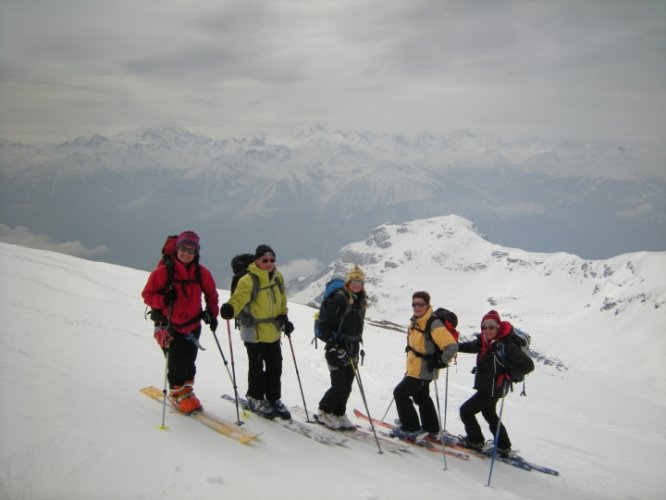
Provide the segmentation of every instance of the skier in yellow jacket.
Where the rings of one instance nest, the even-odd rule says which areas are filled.
[[[431,324],[430,335],[426,334],[427,325],[433,313],[430,303],[430,296],[425,290],[413,293],[412,300],[413,313],[408,331],[408,335],[405,378],[393,389],[400,425],[393,430],[395,436],[405,439],[414,439],[421,432],[436,434],[440,428],[439,421],[434,403],[429,393],[430,382],[438,377],[439,368],[446,366],[455,356],[458,350],[457,343],[452,334],[440,319],[434,318]],[[418,415],[413,403],[417,404],[419,409]]]
[[[257,247],[254,262],[248,266],[248,271],[239,281],[230,299],[219,308],[221,317],[228,320],[238,316],[241,326],[241,337],[245,344],[248,356],[248,389],[246,394],[250,410],[268,418],[280,417],[287,420],[291,418],[290,413],[281,400],[282,357],[280,339],[282,330],[289,336],[295,327],[287,318],[287,300],[283,277],[275,265],[276,259],[275,253],[270,246],[263,244]]]

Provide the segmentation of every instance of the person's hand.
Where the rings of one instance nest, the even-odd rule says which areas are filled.
[[[228,303],[223,303],[220,309],[220,315],[223,319],[228,320],[232,319],[234,316],[234,310],[232,305]]]
[[[336,354],[338,359],[342,360],[343,359],[347,356],[347,352],[345,348],[342,346],[338,346],[336,349]]]
[[[202,319],[204,323],[209,325],[211,330],[211,331],[215,332],[218,326],[218,321],[216,317],[212,313],[207,310],[205,310],[202,314]]]
[[[496,387],[502,389],[505,394],[511,385],[512,381],[511,377],[509,373],[501,373],[497,378],[496,383]]]
[[[168,349],[172,338],[167,329],[159,329],[154,332],[154,337],[160,347],[164,349]]]
[[[294,326],[292,322],[288,320],[287,320],[284,325],[284,329],[285,335],[290,336],[291,334],[294,330]]]
[[[177,293],[175,289],[173,288],[172,288],[163,293],[164,298],[164,302],[165,306],[171,306],[175,301],[177,297]]]

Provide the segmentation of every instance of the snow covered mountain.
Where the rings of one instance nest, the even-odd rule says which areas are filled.
[[[356,263],[365,270],[372,306],[368,313],[371,319],[402,325],[411,313],[411,294],[417,290],[428,290],[435,303],[458,313],[462,333],[478,331],[479,318],[489,309],[496,308],[506,319],[532,334],[533,350],[561,369],[574,366],[591,370],[611,370],[626,363],[626,350],[608,348],[609,339],[616,342],[631,341],[631,354],[642,361],[631,368],[633,373],[650,379],[663,372],[662,361],[649,354],[654,350],[666,353],[666,338],[654,334],[661,328],[666,308],[666,252],[624,254],[607,260],[589,261],[567,253],[544,254],[504,247],[487,241],[469,220],[452,215],[376,227],[366,240],[349,244],[342,248],[334,261],[318,274],[292,284],[290,300],[316,306],[327,281],[337,275],[342,275]],[[580,342],[599,347],[595,350],[572,350],[570,346]]]
[[[664,294],[664,254],[638,253],[598,262],[585,262],[567,254],[536,255],[482,241],[469,222],[454,216],[378,227],[365,242],[346,246],[332,268],[363,257],[373,302],[364,334],[365,362],[361,368],[368,405],[373,415],[396,418],[391,392],[404,373],[404,334],[398,331],[407,324],[409,296],[414,288],[429,288],[437,302],[452,305],[460,317],[462,335],[472,334],[485,310],[496,306],[503,316],[528,328],[539,353],[560,359],[566,368],[540,363],[527,380],[528,398],[512,393],[506,400],[502,419],[523,456],[561,471],[560,478],[495,464],[491,488],[486,487],[489,461],[448,459],[445,472],[441,456],[418,448],[404,454],[378,453],[375,445],[351,441],[344,446],[324,446],[252,415],[243,427],[262,434],[254,444],[243,445],[219,435],[189,419],[166,412],[167,431],[158,429],[162,409],[137,391],[145,385],[162,386],[165,359],[152,338],[151,324],[144,320],[140,293],[148,273],[114,265],[0,243],[0,379],[3,401],[0,411],[0,497],[21,500],[41,498],[89,500],[139,498],[258,499],[401,500],[407,497],[493,500],[544,499],[657,499],[663,497],[666,442],[664,423],[664,344],[660,332]],[[322,351],[311,346],[313,309],[289,299],[289,315],[296,328],[289,342],[284,340],[283,400],[290,405],[302,404],[298,372],[309,411],[313,410],[329,383]],[[199,353],[196,390],[208,412],[234,421],[235,408],[219,397],[233,389],[210,331],[203,332],[202,342],[208,349]],[[463,430],[456,410],[471,394],[473,356],[461,355],[437,390],[443,412],[448,402],[447,429],[457,434]],[[221,324],[217,334],[228,359],[234,360],[240,393],[245,393],[246,356],[237,334]],[[348,408],[364,408],[358,388],[354,387]],[[603,310],[604,298],[621,305]],[[226,338],[233,339],[235,357],[231,358]],[[570,331],[578,323],[590,328]],[[645,300],[628,300],[637,294]]]
[[[388,222],[399,223],[413,219],[454,213],[470,219],[495,242],[534,251],[565,251],[598,259],[637,250],[666,249],[666,206],[663,147],[645,144],[507,143],[481,138],[462,131],[441,138],[424,133],[413,137],[362,132],[330,131],[315,125],[286,138],[251,137],[215,140],[174,127],[144,129],[111,137],[91,135],[56,145],[23,145],[0,140],[0,222],[11,229],[22,226],[52,239],[79,241],[87,248],[105,247],[109,251],[100,258],[149,270],[154,264],[157,250],[165,235],[191,227],[201,233],[209,264],[221,283],[228,283],[230,258],[266,242],[278,250],[281,259],[314,258],[327,263],[342,245],[365,237],[370,228]]]

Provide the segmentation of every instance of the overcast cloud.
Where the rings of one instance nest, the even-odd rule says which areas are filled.
[[[217,138],[263,133],[281,135],[315,122],[334,129],[414,133],[422,131],[445,134],[460,128],[501,138],[604,139],[662,141],[666,135],[666,1],[514,1],[372,0],[302,1],[140,0],[3,0],[0,4],[0,137],[25,142],[54,142],[94,133],[110,134],[142,126],[171,123]]]

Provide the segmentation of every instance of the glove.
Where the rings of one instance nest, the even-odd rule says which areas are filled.
[[[175,289],[172,288],[164,292],[164,302],[166,306],[171,306],[175,301],[177,297],[177,293]]]
[[[497,378],[495,386],[502,389],[505,394],[511,385],[512,381],[511,377],[509,373],[501,373]]]
[[[290,336],[291,334],[294,330],[294,326],[292,322],[288,320],[287,320],[284,326],[284,331],[287,336]]]
[[[154,337],[160,347],[164,349],[168,349],[172,338],[167,330],[160,327],[155,327]]]
[[[218,321],[216,317],[216,316],[211,315],[213,314],[207,310],[202,313],[202,319],[204,323],[210,326],[210,328],[214,333],[216,330],[218,325]]]
[[[437,369],[443,369],[448,367],[447,363],[443,361],[441,357],[437,356],[438,357],[431,358],[427,360],[427,366],[429,370],[429,371],[433,371]]]
[[[223,303],[220,309],[220,315],[223,319],[228,320],[232,319],[234,316],[234,310],[232,305],[228,303]]]

